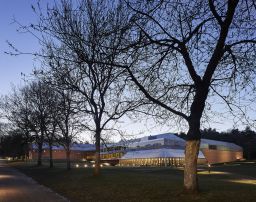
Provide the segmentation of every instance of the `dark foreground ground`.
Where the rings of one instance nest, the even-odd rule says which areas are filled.
[[[34,180],[30,178],[13,168],[8,166],[5,161],[1,160],[0,161],[0,202],[65,202],[69,201],[53,192],[47,188],[38,184]]]
[[[211,173],[209,174],[206,168],[199,168],[199,172],[200,194],[196,196],[189,196],[180,194],[182,189],[183,179],[183,170],[175,168],[130,168],[106,167],[102,169],[102,175],[96,178],[92,176],[92,168],[74,168],[70,171],[66,171],[65,168],[56,166],[55,168],[51,169],[46,166],[38,167],[30,164],[18,163],[11,164],[40,183],[48,187],[72,201],[91,201],[95,202],[100,201],[116,202],[129,201],[136,201],[140,202],[147,201],[177,201],[181,202],[186,201],[200,201],[204,202],[219,201],[231,201],[252,202],[256,201],[256,162],[240,162],[229,164],[215,166],[211,168]]]

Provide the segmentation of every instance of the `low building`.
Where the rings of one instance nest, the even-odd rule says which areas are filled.
[[[151,136],[147,136],[142,138],[137,141],[132,143],[128,146],[127,151],[122,157],[119,164],[122,166],[180,166],[184,165],[185,153],[185,140],[171,133],[162,134]],[[206,160],[202,152],[200,150],[198,157],[198,164],[206,163]]]
[[[180,166],[184,165],[185,153],[185,140],[171,133],[159,134],[161,135],[147,136],[142,138],[130,144],[127,148],[125,153],[120,159],[120,166],[125,166]],[[235,144],[221,141],[217,141],[205,139],[201,140],[199,155],[198,156],[198,164],[212,164],[228,162],[239,160],[243,158],[243,148]]]
[[[119,164],[121,166],[183,166],[185,157],[185,147],[186,141],[183,139],[172,133],[158,134],[160,135],[146,136],[141,138],[124,141],[117,143],[102,145],[101,150],[101,162],[113,165]],[[200,149],[198,157],[198,164],[212,164],[230,162],[243,159],[243,151],[242,147],[232,143],[225,142],[206,139],[201,139]],[[71,160],[80,160],[84,159],[90,161],[95,160],[95,146],[91,144],[74,144],[71,148],[71,155],[70,153]],[[66,159],[66,154],[65,149],[61,146],[53,146],[53,159]],[[42,159],[49,159],[49,148],[44,144],[42,156]],[[37,159],[37,151],[35,147],[29,152],[30,159]]]
[[[95,150],[95,146],[91,144],[73,144],[71,148],[70,157],[71,160],[83,160],[81,159],[89,160],[93,160],[94,158]],[[66,159],[66,152],[63,146],[53,146],[52,149],[52,156],[54,160],[57,160]],[[38,158],[38,154],[36,145],[34,144],[33,144],[31,149],[29,152],[29,159],[36,159]],[[50,157],[49,146],[45,144],[43,146],[42,159],[49,159]]]
[[[200,149],[204,155],[207,160],[208,163],[210,164],[223,163],[227,162],[231,162],[243,159],[243,148],[233,143],[226,142],[222,141],[211,140],[207,139],[201,139]]]
[[[127,152],[120,160],[120,165],[123,166],[183,166],[185,157],[184,150],[180,149],[173,149],[162,148],[158,149],[146,150],[133,151]],[[198,164],[202,164],[206,163],[205,157],[203,156],[201,152],[199,152],[198,160]]]

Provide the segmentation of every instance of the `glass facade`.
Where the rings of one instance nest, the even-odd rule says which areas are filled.
[[[120,159],[119,164],[120,166],[137,167],[141,167],[145,166],[145,167],[149,166],[162,167],[166,167],[171,166],[180,167],[184,166],[185,159],[180,157],[173,157],[169,158],[151,158],[125,159]],[[204,164],[206,163],[206,159],[198,159],[198,164]]]
[[[121,167],[122,166],[158,166],[166,166],[164,167],[171,166],[183,166],[184,164],[184,158],[177,158],[173,157],[171,158],[150,158],[126,159],[121,159],[119,163]]]

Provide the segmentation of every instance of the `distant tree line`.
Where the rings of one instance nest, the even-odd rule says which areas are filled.
[[[11,130],[7,133],[9,134],[1,135],[0,138],[0,157],[9,157],[13,159],[20,159],[25,160],[26,156],[28,156],[29,148],[29,142],[25,137],[22,130],[17,129],[15,130]]]

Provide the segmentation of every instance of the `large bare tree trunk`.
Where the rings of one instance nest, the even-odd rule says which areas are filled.
[[[185,159],[184,178],[184,192],[186,193],[190,193],[194,194],[198,193],[198,187],[197,166],[197,162],[200,144],[200,140],[188,140],[187,142],[186,140]]]
[[[99,176],[100,174],[100,132],[98,131],[97,130],[96,135],[95,140],[96,138],[95,145],[96,149],[95,156],[95,163],[94,174],[92,175],[96,176]]]
[[[198,155],[200,147],[201,132],[200,131],[200,122],[204,108],[208,92],[208,87],[205,85],[203,85],[199,88],[198,88],[193,102],[191,106],[191,114],[189,118],[189,129],[187,134],[187,138],[185,152],[185,158],[184,179],[184,193],[195,194],[199,192],[199,189],[197,173],[197,163]]]
[[[188,139],[186,143],[185,159],[184,180],[184,191],[190,193],[198,193],[197,166],[197,159],[199,151],[201,135],[200,132],[200,120],[205,106],[205,102],[208,96],[209,88],[211,84],[211,80],[215,70],[219,62],[224,54],[223,48],[225,47],[225,41],[228,34],[229,28],[232,22],[236,7],[239,1],[228,1],[228,7],[226,19],[224,21],[220,20],[222,24],[221,25],[220,37],[219,38],[212,56],[210,60],[202,80],[198,75],[190,74],[192,78],[195,81],[196,93],[194,97],[194,100],[191,106],[191,114],[188,121],[189,123],[189,130],[187,136]]]

